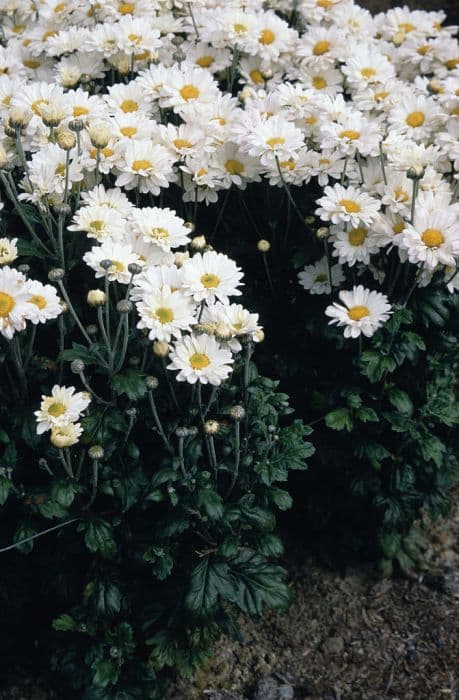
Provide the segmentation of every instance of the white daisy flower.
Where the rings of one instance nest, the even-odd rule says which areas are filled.
[[[75,387],[69,387],[54,385],[51,391],[51,395],[43,395],[41,402],[40,409],[34,412],[37,422],[37,434],[41,434],[46,431],[51,429],[56,426],[62,427],[76,422],[89,405],[91,398],[87,392],[76,392]]]
[[[116,181],[116,185],[131,190],[137,187],[141,193],[150,193],[157,196],[162,188],[167,188],[175,178],[173,171],[174,159],[166,148],[158,144],[153,144],[150,140],[130,140],[124,145],[120,154],[121,158],[118,164],[119,174]]]
[[[193,334],[189,336],[184,336],[175,343],[172,351],[169,356],[171,361],[167,369],[178,370],[177,381],[185,381],[191,384],[198,382],[218,386],[228,377],[232,370],[233,357],[231,351],[221,346],[214,337],[203,334],[197,336]]]
[[[340,227],[334,227],[332,240],[333,246],[333,256],[338,258],[340,264],[348,264],[351,268],[357,263],[369,264],[371,255],[377,253],[379,249],[379,238],[375,236],[373,230],[362,224],[355,227],[349,226],[344,229]]]
[[[393,129],[402,134],[415,141],[422,141],[429,140],[432,133],[441,125],[444,115],[438,104],[433,98],[429,98],[422,96],[408,96],[401,98],[389,113],[388,118],[389,123]]]
[[[83,261],[96,272],[95,278],[99,278],[107,276],[109,281],[116,281],[122,284],[128,284],[132,278],[132,274],[128,271],[128,266],[134,263],[139,264],[140,260],[139,256],[133,252],[131,246],[114,241],[108,240],[103,242],[101,246],[95,246],[83,256]],[[111,260],[111,266],[106,270],[99,264],[105,260]]]
[[[244,336],[256,337],[263,328],[259,325],[259,315],[255,313],[251,313],[240,304],[224,304],[220,302],[216,302],[215,304],[205,307],[201,318],[201,322],[205,327],[209,326],[213,328],[216,335],[224,335],[218,332],[223,328],[225,337],[229,333],[229,338],[221,342],[228,346],[234,352],[241,352],[242,346],[238,339]]]
[[[331,150],[336,148],[345,156],[354,156],[356,151],[365,157],[369,155],[376,156],[379,152],[379,146],[381,139],[380,125],[374,120],[367,119],[357,112],[353,112],[345,115],[338,123],[334,122],[330,123],[325,122],[320,128],[321,144],[322,148]]]
[[[67,448],[77,444],[83,432],[83,429],[80,423],[68,423],[63,425],[53,425],[51,429],[50,441],[52,445],[59,449]]]
[[[31,280],[26,283],[29,294],[28,301],[36,307],[36,313],[30,319],[33,324],[43,323],[60,315],[63,311],[61,300],[57,294],[56,289],[51,285],[44,285],[40,282],[36,280]]]
[[[183,289],[185,294],[192,295],[196,302],[206,301],[211,302],[217,299],[222,302],[228,302],[229,296],[241,295],[241,291],[237,288],[242,284],[241,280],[243,275],[236,263],[224,254],[208,251],[201,256],[200,252],[184,262],[181,271]]]
[[[107,189],[101,184],[86,192],[81,192],[81,199],[84,205],[89,206],[94,206],[107,207],[116,211],[121,218],[125,218],[130,212],[133,206],[124,192],[119,188]]]
[[[106,206],[99,204],[90,204],[79,209],[73,217],[73,223],[67,227],[69,231],[82,231],[86,233],[89,238],[93,238],[100,242],[109,239],[121,240],[126,230],[126,220],[120,216],[120,212],[110,206]],[[93,196],[93,201],[97,198]]]
[[[300,285],[312,295],[331,294],[330,277],[327,259],[325,256],[311,265],[306,265],[302,271],[298,275]],[[335,264],[331,266],[331,277],[333,286],[338,286],[344,281],[345,277],[343,273],[341,265]]]
[[[137,234],[142,236],[144,241],[154,244],[166,251],[170,250],[189,243],[190,229],[185,226],[185,222],[177,214],[169,208],[147,207],[139,209],[134,209],[132,213],[131,222],[133,229]]]
[[[320,206],[315,213],[324,221],[330,221],[335,224],[342,222],[349,222],[351,226],[358,227],[360,224],[369,225],[376,219],[378,211],[382,203],[355,186],[344,187],[338,183],[333,186],[327,186],[324,191],[325,196],[316,201]]]
[[[432,211],[422,209],[419,207],[416,211],[414,224],[407,224],[400,239],[399,247],[407,252],[408,258],[411,263],[422,263],[426,270],[433,270],[440,264],[448,266],[455,266],[455,257],[459,256],[459,223],[457,211],[449,209]]]
[[[189,297],[184,297],[182,293],[172,290],[166,284],[159,289],[146,293],[136,305],[140,318],[137,327],[141,329],[149,329],[148,339],[170,342],[171,337],[180,338],[183,331],[190,330],[191,325],[195,320],[194,313],[196,308]]]
[[[10,239],[3,236],[0,240],[0,265],[8,264],[14,261],[18,257],[17,242],[17,238]]]
[[[332,319],[329,323],[344,327],[344,338],[356,338],[362,334],[367,337],[371,337],[382,324],[387,321],[392,312],[392,308],[385,295],[365,288],[361,285],[353,287],[352,291],[340,291],[339,298],[342,304],[336,302],[326,308],[325,314]]]
[[[10,267],[7,266],[0,268],[0,333],[8,339],[11,339],[16,331],[20,331],[24,329],[26,325],[26,320],[31,319],[36,315],[37,309],[29,300],[30,295],[25,276]]]

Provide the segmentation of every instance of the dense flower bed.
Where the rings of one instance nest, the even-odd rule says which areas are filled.
[[[284,571],[275,561],[282,553],[274,512],[291,507],[291,496],[276,483],[286,481],[290,469],[302,470],[314,450],[305,439],[314,424],[318,449],[313,470],[294,485],[310,533],[329,531],[335,540],[378,549],[385,571],[419,565],[423,540],[414,524],[424,509],[432,515],[445,512],[457,469],[450,432],[459,418],[454,392],[456,332],[454,317],[458,273],[459,50],[454,27],[443,27],[444,14],[397,8],[375,17],[349,0],[250,1],[106,0],[99,2],[5,2],[0,2],[3,38],[0,48],[0,190],[2,198],[0,253],[0,329],[2,346],[0,496],[4,556],[11,564],[0,593],[10,610],[5,626],[22,630],[29,606],[45,595],[48,602],[37,618],[48,632],[34,635],[52,656],[52,666],[87,698],[160,698],[174,672],[191,673],[221,631],[236,634],[231,609],[258,616],[264,607],[289,603]],[[302,418],[294,421],[279,378]],[[29,570],[37,572],[36,586],[26,587]]]

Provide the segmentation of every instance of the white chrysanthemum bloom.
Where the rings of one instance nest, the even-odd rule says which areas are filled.
[[[182,285],[181,278],[181,271],[174,264],[169,265],[161,265],[145,267],[141,274],[136,276],[133,281],[130,297],[133,301],[137,301],[141,300],[147,295],[153,294],[164,287],[168,287],[173,292],[180,290]]]
[[[35,153],[33,155],[28,168],[29,177],[23,180],[21,184],[27,192],[29,188],[29,178],[34,191],[32,196],[47,195],[63,195],[65,189],[67,165],[66,162],[67,153],[56,144],[51,144],[45,146]],[[74,183],[83,181],[82,165],[76,155],[70,158],[68,166],[68,178],[69,188]]]
[[[221,342],[226,345],[234,352],[238,352],[243,348],[238,338],[245,336],[256,337],[263,328],[259,325],[259,315],[255,313],[251,313],[240,304],[224,304],[220,302],[216,302],[215,304],[205,307],[201,319],[201,323],[206,326],[212,326],[217,336],[221,327],[229,337]]]
[[[159,137],[163,145],[170,150],[176,160],[186,157],[200,157],[204,153],[209,153],[214,150],[213,139],[197,122],[192,122],[178,125],[170,124],[159,126]]]
[[[319,70],[313,68],[308,65],[307,61],[303,61],[299,67],[299,73],[298,77],[305,88],[314,89],[318,94],[335,96],[339,93],[343,91],[343,87],[344,77],[341,71],[331,67]]]
[[[166,251],[189,243],[190,229],[185,226],[183,219],[177,216],[175,212],[168,208],[148,207],[134,209],[132,213],[131,222],[133,229],[137,234],[142,236],[144,241],[155,244]]]
[[[186,65],[180,68],[175,68],[170,69],[167,80],[163,85],[161,89],[161,94],[160,103],[162,107],[173,108],[174,111],[186,113],[187,108],[194,103],[211,103],[216,97],[218,93],[218,87],[211,74],[207,70],[192,66]]]
[[[262,165],[267,165],[276,159],[284,161],[296,157],[298,151],[304,144],[304,137],[301,131],[280,114],[264,120],[259,114],[254,114],[247,125],[247,133],[239,139],[236,133],[236,139],[242,150],[248,152],[252,157],[260,159]]]
[[[123,143],[123,139],[141,139],[145,140],[152,139],[157,131],[157,124],[142,113],[144,112],[137,112],[129,113],[119,112],[113,118],[111,122],[114,136]]]
[[[198,382],[218,386],[228,377],[232,370],[233,357],[230,350],[222,347],[214,337],[203,334],[197,336],[193,334],[189,336],[184,336],[175,343],[172,351],[169,356],[171,361],[167,369],[178,370],[177,381],[185,381],[191,384]]]
[[[36,314],[36,307],[28,301],[30,296],[26,279],[21,273],[7,266],[0,268],[0,333],[8,339],[11,339],[16,331],[20,331],[24,329],[26,325],[26,320],[33,318]]]
[[[363,89],[369,85],[379,84],[383,85],[395,77],[395,71],[393,66],[386,56],[373,47],[365,44],[353,48],[351,53],[347,57],[342,69],[348,83],[354,89]]]
[[[14,261],[18,257],[17,242],[17,238],[10,239],[5,237],[0,238],[0,265],[8,264]]]
[[[119,188],[106,189],[102,183],[88,191],[81,193],[81,199],[84,205],[89,206],[94,206],[107,207],[115,211],[122,218],[127,217],[134,206],[129,200],[125,193]]]
[[[135,18],[129,15],[123,17],[117,24],[117,32],[120,50],[129,56],[133,56],[137,60],[155,57],[162,43],[160,39],[160,32],[143,18]]]
[[[71,423],[76,423],[84,411],[85,411],[91,400],[90,395],[86,392],[76,392],[74,387],[69,387],[54,385],[51,391],[51,395],[43,395],[40,407],[40,409],[34,412],[37,422],[37,434],[41,434],[46,431],[51,429],[55,426],[61,427]]]
[[[352,156],[357,152],[364,156],[376,156],[379,151],[379,146],[381,139],[381,133],[380,126],[375,119],[371,120],[364,117],[358,112],[347,113],[340,122],[324,123],[320,127],[321,145],[322,148],[332,150],[336,148],[345,156]]]
[[[82,79],[90,76],[95,80],[103,79],[105,74],[106,67],[101,57],[97,56],[93,53],[89,54],[78,52],[61,58],[54,66],[54,81],[64,88],[75,88]]]
[[[122,284],[128,284],[132,278],[132,274],[128,271],[128,266],[134,263],[139,264],[140,260],[139,256],[133,252],[131,246],[114,241],[108,240],[103,242],[101,246],[95,246],[83,256],[84,262],[96,272],[95,277],[99,278],[107,276],[110,281],[116,281]],[[105,260],[110,260],[112,264],[106,271],[100,263]]]
[[[436,165],[440,159],[440,148],[435,145],[426,145],[423,143],[418,144],[405,138],[396,131],[391,131],[383,143],[383,149],[394,168],[405,171],[412,167],[425,167],[428,165]]]
[[[382,203],[361,190],[353,186],[345,187],[339,184],[332,186],[327,186],[324,191],[326,195],[316,201],[320,206],[315,213],[324,221],[330,221],[335,224],[342,222],[349,222],[351,226],[357,227],[362,223],[367,226],[374,221]]]
[[[186,56],[187,62],[201,68],[207,69],[212,73],[218,73],[231,65],[231,54],[228,48],[218,48],[208,43],[198,41],[198,42],[187,41],[181,47]]]
[[[262,180],[259,174],[260,168],[258,161],[245,153],[242,153],[237,145],[229,141],[227,141],[212,154],[210,161],[211,167],[217,171],[221,180],[222,187],[226,189],[231,187],[231,185],[235,185],[241,189],[246,189],[247,183]]]
[[[11,107],[18,107],[32,113],[32,118],[27,127],[27,133],[32,134],[42,124],[40,107],[46,105],[61,105],[64,101],[64,94],[62,88],[54,84],[43,82],[33,81],[23,85],[21,90],[16,93],[11,101]]]
[[[148,193],[159,195],[161,188],[166,188],[176,178],[173,169],[174,159],[166,148],[147,140],[130,140],[123,147],[118,167],[120,173],[117,178],[116,185],[131,190],[137,187],[141,193]]]
[[[330,294],[331,290],[329,269],[327,259],[325,256],[311,265],[306,265],[302,271],[298,274],[299,284],[311,294],[315,295]],[[344,281],[345,277],[343,273],[341,265],[335,264],[331,266],[331,277],[333,286],[338,286]]]
[[[59,316],[63,311],[61,300],[57,294],[56,289],[51,285],[44,285],[40,282],[36,280],[31,280],[26,283],[29,294],[28,301],[36,307],[36,312],[29,318],[33,324],[44,323]]]
[[[116,209],[109,206],[105,206],[97,204],[93,204],[80,208],[73,217],[73,223],[67,227],[69,231],[82,231],[86,233],[89,238],[93,238],[100,242],[109,239],[114,239],[118,240],[122,239],[126,230],[126,221]]]
[[[332,319],[329,323],[344,327],[344,338],[356,338],[362,334],[367,337],[371,337],[382,324],[387,321],[392,312],[392,308],[386,295],[366,289],[361,285],[353,287],[352,291],[340,291],[339,298],[342,304],[335,302],[326,308],[325,314]]]
[[[241,291],[237,288],[242,284],[243,274],[234,261],[224,254],[209,251],[202,254],[198,253],[191,258],[185,261],[181,269],[182,281],[182,286],[185,294],[192,295],[196,302],[206,301],[210,302],[216,299],[227,303],[230,296],[241,295]]]
[[[50,441],[52,445],[59,449],[67,448],[77,444],[83,432],[83,429],[80,423],[68,423],[64,425],[54,425],[51,429]]]
[[[406,222],[400,214],[393,213],[388,210],[383,213],[380,212],[376,220],[372,225],[372,230],[377,240],[379,246],[383,247],[387,245],[398,245],[400,237],[406,226]]]
[[[358,263],[369,264],[371,255],[377,253],[379,249],[379,238],[374,235],[373,230],[361,224],[355,227],[348,226],[344,229],[340,227],[334,227],[332,240],[333,246],[333,256],[338,258],[340,264],[347,264],[351,267]]]
[[[139,263],[146,268],[153,266],[159,266],[172,265],[174,262],[174,253],[170,250],[168,251],[151,242],[146,242],[143,237],[132,230],[128,230],[128,231],[122,242],[130,245],[134,253],[137,254],[140,260]]]
[[[91,95],[85,90],[79,88],[75,90],[69,90],[65,96],[65,102],[69,115],[69,119],[81,119],[85,124],[89,120],[98,120],[103,119],[106,115],[106,106],[103,99],[98,95]]]
[[[183,331],[188,331],[195,320],[194,315],[196,308],[189,297],[185,297],[181,292],[173,291],[165,284],[162,288],[144,295],[136,305],[140,318],[136,326],[140,329],[149,329],[148,339],[170,342],[171,337],[180,338]]]
[[[244,45],[244,50],[250,54],[255,54],[259,56],[265,61],[277,60],[281,54],[288,52],[294,49],[298,36],[296,31],[288,26],[287,22],[279,17],[272,11],[262,12],[258,15],[256,42],[254,40],[254,34],[248,32]]]
[[[388,166],[386,173],[387,184],[384,184],[382,195],[382,203],[388,207],[392,213],[399,213],[406,216],[410,211],[413,188],[413,182],[407,177],[405,173],[396,171]]]
[[[402,250],[406,250],[410,263],[420,263],[428,270],[434,270],[438,265],[455,266],[455,257],[459,256],[459,222],[457,210],[453,208],[431,211],[419,208],[416,211],[414,224],[407,224],[400,239],[399,246]]]
[[[105,97],[106,102],[113,115],[116,115],[118,112],[126,114],[139,113],[145,113],[147,108],[147,103],[141,86],[135,81],[126,84],[120,83],[108,87],[108,93]]]
[[[312,27],[300,38],[295,54],[302,59],[307,59],[307,64],[317,70],[321,70],[334,65],[335,61],[341,58],[345,50],[345,38],[341,30],[337,27],[333,25],[329,27],[321,26]]]
[[[422,96],[405,96],[397,103],[389,113],[388,120],[391,127],[399,133],[415,141],[420,141],[429,140],[431,135],[441,124],[445,117],[444,113],[438,104],[433,98],[429,98]]]
[[[319,23],[325,20],[333,20],[334,14],[333,10],[341,4],[339,3],[346,4],[346,0],[301,0],[298,6],[298,10],[307,22],[315,23]]]

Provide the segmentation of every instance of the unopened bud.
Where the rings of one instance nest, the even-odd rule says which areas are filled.
[[[180,439],[184,439],[185,438],[189,435],[189,431],[187,427],[178,427],[175,432],[177,437]]]
[[[270,80],[273,76],[273,72],[271,69],[268,69],[260,71],[262,78],[266,81]]]
[[[169,352],[169,344],[165,341],[160,341],[158,340],[153,343],[152,350],[153,348],[153,353],[158,357],[163,358],[168,356]]]
[[[25,275],[27,275],[30,271],[30,266],[27,264],[26,263],[19,265],[17,269],[19,270],[18,271]]]
[[[208,435],[214,435],[218,433],[220,426],[219,422],[215,420],[209,420],[205,422],[204,427],[204,432]]]
[[[89,336],[94,336],[98,334],[98,327],[94,324],[89,324],[86,328],[86,332],[87,332]]]
[[[21,129],[26,127],[30,122],[32,117],[32,113],[19,107],[15,107],[10,110],[8,116],[8,125],[13,129]]]
[[[246,413],[244,407],[239,405],[237,405],[230,409],[230,415],[235,421],[239,421],[243,419],[245,417]]]
[[[121,314],[128,314],[133,308],[133,304],[130,300],[124,299],[125,300],[121,300],[117,303],[116,308],[117,312]]]
[[[76,359],[71,362],[70,367],[71,371],[75,374],[79,374],[83,372],[85,368],[85,366],[84,362],[80,359]]]
[[[194,237],[191,241],[191,247],[196,250],[203,250],[206,246],[207,244],[205,236],[202,235]]]
[[[88,292],[87,297],[87,303],[91,306],[100,306],[105,304],[106,299],[106,295],[104,291],[99,289],[93,289]]]
[[[58,127],[65,115],[65,113],[60,106],[56,105],[42,105],[40,109],[40,115],[44,125],[50,128]]]
[[[408,169],[406,173],[407,177],[408,178],[414,180],[418,180],[422,178],[424,176],[425,170],[424,166],[420,165],[416,165],[409,168]]]
[[[171,43],[176,47],[177,47],[181,46],[184,42],[184,41],[183,37],[179,35],[175,35],[171,40]]]
[[[104,448],[100,445],[94,445],[89,448],[88,453],[89,457],[94,460],[99,460],[103,459],[104,455]]]
[[[185,59],[185,55],[183,51],[179,49],[172,54],[172,56],[173,60],[178,63],[180,63]]]
[[[54,210],[60,217],[64,217],[68,216],[71,212],[72,211],[70,205],[67,204],[62,202],[63,203],[58,203],[54,206]]]
[[[142,266],[137,263],[130,263],[128,266],[128,271],[133,275],[137,275],[141,273],[143,268],[142,267]]]
[[[221,321],[216,324],[215,329],[215,335],[219,341],[223,341],[228,340],[233,336],[231,329],[228,325]]]
[[[316,234],[317,239],[321,240],[325,240],[326,239],[330,236],[330,232],[328,227],[323,226],[317,229]]]
[[[157,377],[150,375],[145,378],[145,382],[148,389],[151,390],[155,390],[159,385],[159,381]]]
[[[174,256],[174,263],[176,267],[180,268],[186,260],[190,257],[188,252],[176,252]]]
[[[259,329],[252,334],[252,339],[255,343],[259,343],[263,342],[265,338],[265,334],[263,330],[264,329]]]
[[[65,151],[69,151],[73,149],[76,144],[76,138],[75,134],[68,130],[66,130],[59,133],[57,137],[57,142],[60,148]]]
[[[104,259],[99,263],[101,268],[107,271],[108,270],[113,266],[113,261],[109,259]]]
[[[104,122],[98,121],[100,122],[93,122],[88,128],[88,133],[92,146],[97,149],[101,149],[105,148],[108,144],[111,136],[111,132],[109,126]]]
[[[304,220],[307,225],[311,226],[315,223],[315,219],[316,220],[314,216],[308,215],[310,216],[306,216]]]
[[[53,282],[57,282],[61,281],[64,277],[65,275],[65,271],[61,268],[54,268],[49,271],[48,276],[49,281]]]
[[[81,132],[84,128],[84,124],[83,120],[79,119],[72,119],[68,124],[69,129],[74,132]]]
[[[270,250],[271,246],[270,242],[264,239],[260,239],[257,244],[257,248],[259,252],[266,253]]]

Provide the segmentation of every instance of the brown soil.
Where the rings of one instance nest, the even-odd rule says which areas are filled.
[[[273,676],[295,689],[295,698],[313,700],[452,700],[459,698],[459,509],[456,516],[434,528],[427,556],[430,561],[429,573],[412,580],[389,580],[378,578],[373,569],[365,567],[355,568],[342,577],[311,562],[291,568],[294,603],[287,614],[267,614],[259,622],[239,620],[245,644],[222,639],[206,668],[190,683],[179,683],[167,700],[195,700],[233,698],[239,700],[252,697],[256,683],[261,677]],[[220,689],[235,694],[210,694]]]

